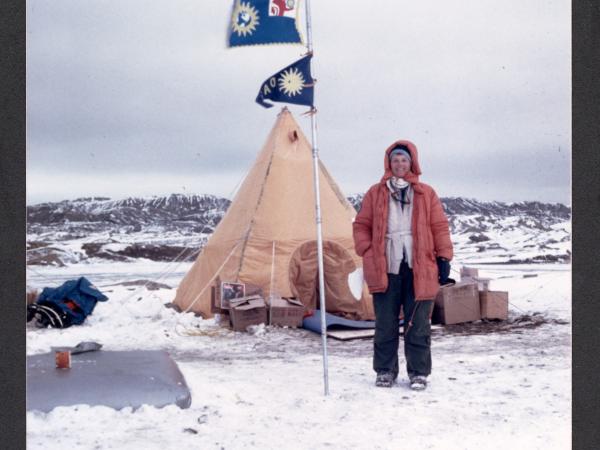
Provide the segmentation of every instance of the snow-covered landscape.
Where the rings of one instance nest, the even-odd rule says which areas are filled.
[[[247,333],[234,332],[218,325],[218,318],[208,320],[164,306],[172,301],[178,284],[225,211],[229,201],[208,196],[183,197],[173,196],[165,199],[125,200],[94,199],[28,206],[28,288],[56,287],[66,280],[86,276],[110,299],[99,304],[83,325],[64,329],[40,329],[27,324],[27,355],[44,353],[57,346],[72,346],[90,340],[103,344],[103,350],[166,350],[177,363],[193,395],[190,409],[145,407],[135,410],[83,405],[56,408],[49,413],[27,412],[28,448],[61,449],[125,448],[140,449],[342,448],[371,449],[409,448],[456,449],[490,448],[565,449],[571,444],[571,318],[570,209],[564,205],[531,203],[508,204],[459,199],[442,199],[451,224],[456,253],[451,275],[458,280],[461,265],[478,268],[481,276],[491,278],[491,289],[509,292],[509,320],[502,322],[478,322],[448,326],[434,326],[432,339],[433,371],[426,392],[411,392],[404,373],[392,389],[375,388],[371,366],[372,340],[328,341],[330,396],[323,396],[321,337],[311,331],[260,326]],[[159,203],[160,214],[148,208],[151,202]],[[357,207],[361,196],[352,196],[349,200]]]
[[[141,0],[119,1],[36,0],[6,11],[7,21],[26,31],[26,61],[6,61],[5,67],[19,67],[18,88],[26,83],[27,96],[16,95],[27,111],[7,116],[4,127],[26,137],[26,277],[27,427],[27,449],[168,449],[458,449],[571,449],[572,365],[572,306],[571,281],[573,117],[573,80],[572,3],[567,1],[449,2],[379,2],[264,0],[146,2]],[[399,378],[392,388],[375,387],[372,328],[359,329],[355,340],[327,339],[330,395],[324,395],[323,336],[308,329],[243,324],[234,332],[226,314],[207,317],[241,293],[249,302],[231,307],[231,316],[293,320],[317,321],[317,292],[330,298],[325,311],[349,320],[374,318],[363,276],[371,269],[353,250],[352,219],[370,185],[389,173],[393,151],[409,174],[391,170],[396,178],[433,184],[448,220],[453,249],[450,277],[457,281],[471,273],[471,286],[445,287],[432,314],[432,372],[424,392],[409,389],[401,341]],[[403,219],[398,232],[388,234],[415,263],[416,285],[437,284],[422,262],[448,256],[446,233],[435,198],[423,187],[421,197],[402,196],[402,219],[414,218],[416,236],[412,245]],[[69,280],[88,293],[82,302],[58,289],[61,312],[35,301],[44,288],[58,288]],[[60,368],[61,348],[82,344],[95,353],[73,353],[72,370]],[[64,328],[42,327],[86,312],[85,300],[96,307],[83,323]],[[508,294],[507,320],[482,320],[481,305],[501,304],[503,317]],[[22,157],[8,159],[6,187],[22,172]],[[386,219],[377,213],[381,196],[374,202],[375,236],[383,235]],[[460,315],[456,323],[442,326],[439,314]],[[325,280],[318,280],[314,253],[320,254]],[[439,261],[440,282],[445,282],[445,262]],[[317,251],[317,229],[325,251]],[[23,197],[9,194],[7,205]]]
[[[87,265],[105,261],[133,262],[143,258],[155,261],[193,260],[223,216],[230,203],[228,199],[207,195],[189,195],[174,194],[165,197],[131,198],[116,200],[95,197],[28,206],[27,259],[30,266],[61,266],[83,262]],[[508,203],[488,202],[458,198],[443,198],[442,202],[449,220],[457,257],[465,263],[513,263],[570,262],[570,208],[564,205],[533,202]],[[348,197],[349,202],[358,210],[362,199],[362,194]]]

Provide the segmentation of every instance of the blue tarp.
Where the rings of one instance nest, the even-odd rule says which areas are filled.
[[[325,320],[326,318],[326,329],[375,329],[375,321],[368,321],[352,320],[336,316],[330,313],[326,313]],[[313,315],[305,318],[302,327],[320,334],[321,332],[321,310],[315,310]],[[402,321],[400,321],[401,325]]]
[[[36,302],[39,305],[49,307],[60,313],[62,321],[67,323],[63,326],[76,325],[83,323],[86,317],[91,314],[98,301],[105,301],[109,299],[97,289],[89,280],[84,277],[74,280],[69,280],[57,288],[44,288]]]

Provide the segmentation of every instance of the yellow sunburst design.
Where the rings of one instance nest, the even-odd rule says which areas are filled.
[[[301,72],[296,68],[292,68],[283,72],[281,76],[278,81],[279,87],[285,94],[291,97],[300,94],[304,87],[305,80]]]
[[[232,20],[232,30],[239,36],[251,35],[256,29],[259,23],[259,17],[258,10],[248,3],[246,3],[239,1],[234,10]]]

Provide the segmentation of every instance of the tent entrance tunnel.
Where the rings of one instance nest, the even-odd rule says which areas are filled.
[[[340,245],[331,241],[323,241],[324,280],[326,304],[328,312],[345,316],[345,312],[351,310],[353,305],[357,302],[350,291],[348,284],[348,275],[356,269],[356,265],[349,252]],[[317,250],[317,241],[313,240],[303,244],[294,251],[291,257],[289,267],[289,280],[292,293],[304,304],[307,309],[319,309],[319,294]]]

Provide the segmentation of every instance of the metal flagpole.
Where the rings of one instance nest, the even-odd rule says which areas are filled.
[[[313,102],[310,115],[311,119],[312,155],[313,155],[313,171],[316,215],[317,237],[318,263],[319,287],[320,301],[321,323],[322,349],[323,353],[324,387],[324,394],[329,396],[328,364],[326,322],[326,309],[324,279],[323,249],[322,234],[322,226],[320,200],[319,172],[318,161],[316,110]],[[312,41],[312,33],[310,9],[310,0],[305,0],[306,8],[307,38],[307,44],[308,52],[312,54],[313,50]]]

